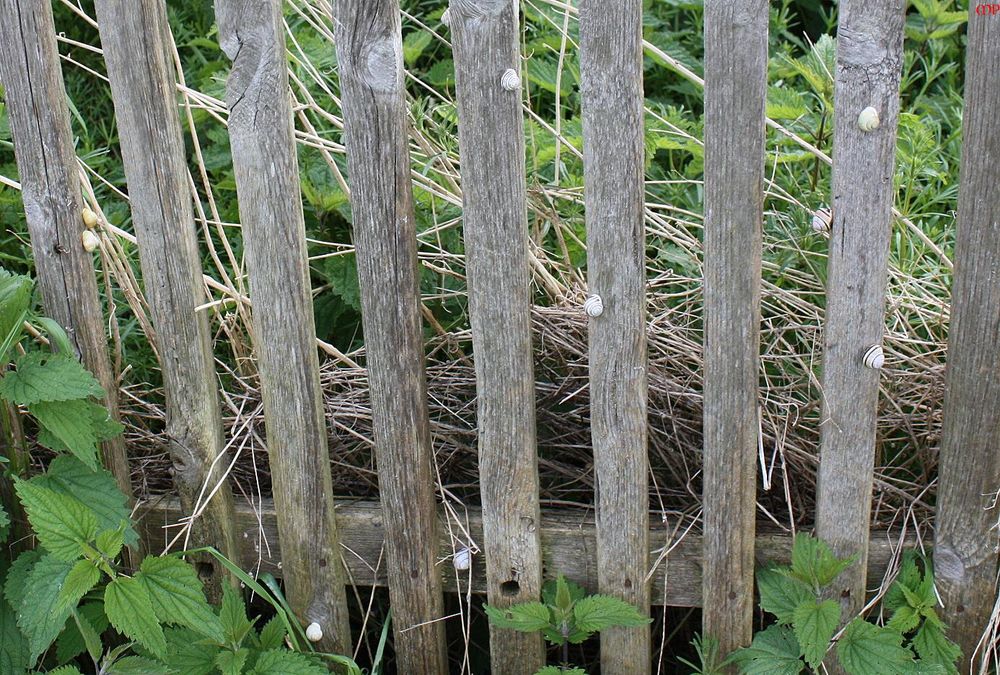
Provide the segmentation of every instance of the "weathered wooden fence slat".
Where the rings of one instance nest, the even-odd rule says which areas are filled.
[[[133,220],[139,244],[140,262],[153,325],[156,330],[166,405],[166,436],[174,471],[174,480],[187,517],[199,509],[190,544],[211,544],[226,554],[236,549],[233,532],[233,500],[228,484],[223,483],[208,504],[199,504],[199,495],[206,484],[206,496],[221,479],[228,465],[223,455],[222,430],[207,316],[194,310],[205,298],[193,216],[192,201],[178,116],[173,63],[167,48],[169,32],[163,0],[97,0],[96,5],[101,40],[113,97]],[[216,576],[222,575],[225,569],[208,557]]]
[[[904,7],[903,0],[846,0],[840,4],[835,85],[835,111],[831,238],[829,242],[826,316],[822,384],[821,459],[818,476],[816,518],[816,531],[840,557],[859,556],[858,561],[838,577],[833,594],[841,603],[843,619],[848,620],[865,605],[866,561],[872,494],[879,373],[877,360],[883,337],[888,254],[894,188],[896,131],[898,119]]]
[[[597,552],[599,592],[616,596],[648,612],[648,512],[646,287],[644,219],[644,110],[641,0],[607,3],[596,0],[583,0],[580,5],[580,50],[584,153],[588,283],[592,309],[599,298],[601,310],[590,318],[589,351],[591,421],[596,480]],[[647,673],[651,664],[650,629],[645,627],[604,630],[600,636],[602,670],[614,673]]]
[[[718,639],[723,654],[750,643],[753,600],[756,464],[758,440],[758,380],[765,112],[767,85],[768,5],[766,0],[711,0],[705,4],[705,44],[719,46],[705,51],[705,98],[704,429],[703,482],[704,552],[704,634]]]
[[[338,653],[350,653],[352,645],[340,545],[335,519],[325,415],[319,373],[305,231],[287,72],[281,1],[247,3],[236,0],[215,0],[222,49],[234,61],[227,85],[228,125],[253,306],[254,339],[264,407],[268,454],[290,605],[305,625],[318,622],[323,635],[319,648]]]
[[[949,636],[961,646],[964,659],[959,670],[966,673],[982,653],[979,643],[996,602],[997,548],[998,544],[996,499],[1000,484],[1000,375],[997,361],[1000,350],[1000,136],[996,129],[1000,98],[1000,17],[976,14],[970,10],[965,87],[964,135],[945,400],[940,456],[934,558],[936,584],[944,605],[944,618],[950,629]]]
[[[433,472],[433,455],[428,414],[416,232],[408,146],[408,125],[402,59],[401,17],[398,0],[337,0],[333,6],[356,250],[375,445],[385,538],[397,662],[400,673],[447,673],[443,595],[437,563],[437,526]]]
[[[33,255],[46,313],[65,329],[84,364],[95,375],[108,395],[104,401],[113,419],[118,419],[118,383],[112,373],[92,254],[83,248],[82,237],[86,228],[82,219],[83,202],[79,185],[78,168],[57,45],[51,3],[47,0],[3,0],[0,4],[0,77],[3,83]],[[132,497],[124,439],[120,437],[102,443],[103,464],[112,472],[121,491]]]
[[[541,588],[533,358],[531,346],[523,111],[521,102],[518,3],[513,0],[452,0],[450,10],[456,76],[469,305],[477,383],[480,485],[484,512],[484,548],[487,560],[489,602],[499,607],[538,599]],[[492,671],[499,674],[533,672],[544,664],[541,636],[490,627]]]

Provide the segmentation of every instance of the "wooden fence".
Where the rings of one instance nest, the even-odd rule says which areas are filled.
[[[754,561],[788,557],[788,537],[755,534],[755,470],[759,433],[759,339],[765,128],[787,133],[766,117],[768,4],[762,0],[705,1],[706,78],[685,74],[705,89],[705,245],[704,530],[670,552],[670,579],[649,578],[651,560],[667,543],[663,527],[650,530],[646,454],[646,352],[643,136],[642,1],[579,0],[580,49],[589,281],[591,421],[597,489],[595,521],[583,524],[539,508],[526,225],[526,192],[518,5],[514,0],[452,0],[448,16],[456,70],[467,273],[477,384],[482,509],[470,513],[471,536],[483,544],[472,571],[472,588],[498,607],[537,598],[544,578],[556,571],[648,610],[653,597],[669,605],[704,606],[704,631],[719,638],[724,651],[747,644],[751,636]],[[345,578],[371,578],[363,563],[387,555],[386,572],[369,582],[388,585],[394,617],[396,659],[400,673],[447,673],[442,593],[455,587],[437,560],[453,553],[438,528],[427,405],[398,0],[336,0],[334,15],[381,502],[335,505],[330,477],[279,1],[215,0],[222,46],[233,62],[226,95],[273,480],[273,508],[264,509],[262,526],[278,540],[289,600],[302,621],[323,626],[323,649],[350,650]],[[860,554],[837,590],[846,616],[859,610],[894,552],[883,538],[869,531],[879,373],[890,235],[902,51],[904,0],[844,0],[840,6],[821,441],[816,529],[841,554]],[[157,526],[195,513],[196,542],[213,544],[237,560],[261,522],[235,503],[225,482],[205,496],[226,466],[208,325],[200,306],[204,290],[163,0],[96,0],[101,40],[114,102],[140,259],[164,379],[167,423],[178,501],[161,505],[145,523],[151,542],[162,536]],[[996,513],[986,509],[1000,484],[1000,144],[995,115],[1000,106],[1000,18],[970,12],[962,169],[934,555],[944,614],[971,667],[996,599]],[[47,311],[66,327],[87,365],[112,385],[93,263],[81,245],[83,206],[49,0],[0,0],[0,63],[36,267]],[[605,673],[649,673],[651,638],[647,627],[603,633],[600,654]],[[491,628],[493,672],[526,674],[545,664],[541,637]],[[118,440],[104,446],[104,460],[126,488],[129,471]]]

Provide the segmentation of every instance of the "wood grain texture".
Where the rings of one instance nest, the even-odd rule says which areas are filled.
[[[764,0],[711,0],[705,4],[705,44],[719,47],[705,51],[705,281],[704,322],[705,334],[703,502],[705,560],[703,634],[718,638],[723,655],[750,642],[753,606],[756,464],[758,437],[758,379],[765,111],[767,82],[768,3]]]
[[[85,228],[81,215],[83,206],[68,109],[58,53],[51,3],[47,0],[0,0],[0,80],[3,84],[38,283],[46,312],[65,329],[79,356],[107,392],[105,403],[114,419],[118,419],[118,384],[109,363],[102,308],[95,276],[93,256],[83,249],[81,238]],[[102,444],[103,463],[115,477],[118,487],[131,499],[132,494],[124,440],[121,436]]]
[[[506,70],[521,71],[517,0],[451,0],[450,7],[459,115],[459,133],[469,305],[478,393],[477,404],[480,483],[485,515],[484,545],[487,558],[489,602],[499,607],[540,598],[541,566],[538,533],[539,518],[533,363],[531,346],[523,115],[520,88],[510,92],[500,84]],[[499,674],[533,672],[544,664],[541,636],[490,627],[492,672]]]
[[[589,513],[557,509],[541,510],[539,533],[542,552],[548,579],[559,571],[594,593],[598,588],[597,535],[595,520]],[[650,560],[658,559],[665,546],[671,548],[669,556],[657,566],[652,576],[651,595],[654,604],[681,607],[699,607],[702,603],[702,537],[691,533],[679,541],[670,541],[669,534],[679,525],[674,519],[652,526],[648,535]],[[354,553],[344,557],[351,577],[360,586],[387,586],[387,565],[379,563],[387,531],[379,502],[346,501],[338,502],[336,513],[342,544]],[[258,514],[245,504],[236,504],[236,523],[242,564],[245,569],[256,569],[259,561],[261,572],[270,572],[280,577],[285,569],[280,563],[280,541],[273,502],[265,499]],[[154,500],[140,515],[139,529],[150,550],[161,550],[169,534],[162,529],[165,524],[174,521],[179,514],[179,505],[175,499]],[[789,562],[792,543],[791,535],[764,531],[756,537],[755,560],[760,565],[770,562],[785,564]],[[881,579],[895,550],[902,542],[885,532],[873,532],[870,545],[869,578]],[[487,575],[482,556],[474,556],[470,589],[476,594],[487,593]],[[468,520],[462,522],[473,541],[481,542],[483,537],[483,514],[480,509],[469,507]],[[463,572],[461,589],[457,588],[455,570],[449,565],[441,565],[439,569],[446,592],[466,592],[468,584]],[[437,551],[441,558],[453,555],[454,544],[448,540],[444,524],[447,514],[440,510],[440,547]],[[913,548],[917,541],[912,537],[902,543],[904,548]]]
[[[962,673],[978,662],[976,650],[996,600],[997,545],[996,510],[988,510],[1000,486],[1000,370],[996,364],[1000,348],[1000,182],[1000,141],[995,124],[1000,102],[1000,17],[976,14],[970,10],[965,88],[964,136],[944,412],[940,457],[934,577],[944,605],[944,619],[949,626],[949,636],[963,648]]]
[[[641,0],[607,3],[596,0],[583,0],[580,5],[580,48],[589,292],[603,298],[604,314],[590,319],[589,352],[592,439],[595,462],[599,592],[621,598],[648,613],[648,561],[647,352],[646,342],[644,196],[644,110]],[[602,670],[614,673],[648,673],[651,665],[650,628],[644,627],[603,630],[600,637]]]
[[[308,266],[308,255],[293,126],[280,0],[215,0],[221,48],[233,61],[226,92],[232,153],[253,306],[254,345],[263,400],[269,461],[281,537],[288,600],[303,624],[318,623],[324,632],[319,648],[336,653],[350,653],[352,645],[340,545],[333,510],[332,487]]]
[[[166,443],[173,465],[175,483],[186,514],[192,513],[203,485],[214,486],[219,482],[228,464],[223,454],[221,424],[207,316],[194,310],[205,299],[184,149],[178,118],[173,62],[168,53],[169,32],[163,0],[97,0],[96,7],[102,45],[113,97],[133,221],[138,241],[143,281],[157,338],[166,407]],[[233,500],[228,484],[224,482],[196,521],[190,545],[212,545],[224,553],[235,549],[232,526]],[[208,588],[215,586],[224,569],[211,558],[204,559],[214,570]]]
[[[338,0],[333,4],[357,261],[379,483],[385,529],[390,599],[393,608],[394,646],[400,673],[447,673],[443,595],[437,564],[437,521],[432,468],[433,456],[428,415],[414,209],[410,172],[399,0]]]
[[[840,575],[830,595],[840,600],[843,621],[852,618],[863,606],[866,592],[865,563],[871,509],[879,372],[864,365],[863,358],[868,347],[882,343],[895,159],[903,33],[904,0],[846,0],[840,4],[835,94],[834,161],[832,183],[832,227],[829,245],[825,344],[822,379],[823,397],[820,464],[817,489],[816,530],[839,557],[859,556],[858,562]],[[867,133],[858,127],[859,114],[870,105],[878,111],[881,126]]]

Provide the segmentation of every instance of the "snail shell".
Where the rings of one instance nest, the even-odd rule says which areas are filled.
[[[315,643],[321,640],[323,636],[323,632],[321,626],[317,623],[313,621],[306,629],[306,636],[308,640]]]
[[[89,253],[95,251],[99,246],[99,238],[90,230],[85,230],[81,236],[82,245],[85,251]]]
[[[85,207],[82,211],[82,219],[85,225],[89,229],[94,229],[98,224],[99,220],[97,214],[89,208]]]
[[[513,69],[507,69],[503,74],[501,78],[501,85],[505,91],[515,91],[520,89],[521,83],[520,77],[517,71]]]
[[[603,301],[599,295],[590,295],[584,303],[583,307],[588,316],[595,318],[601,316],[604,310]]]
[[[467,547],[463,547],[454,554],[453,563],[455,569],[461,571],[469,570],[471,566],[472,558],[471,550]]]
[[[863,362],[866,367],[874,369],[880,369],[884,366],[885,358],[883,350],[880,345],[873,345],[864,353]]]
[[[880,124],[880,120],[878,112],[874,107],[869,106],[862,110],[858,119],[858,127],[865,132],[869,132],[878,128]]]
[[[812,219],[811,227],[814,232],[819,233],[829,232],[832,219],[832,210],[828,207],[823,207],[815,212]]]

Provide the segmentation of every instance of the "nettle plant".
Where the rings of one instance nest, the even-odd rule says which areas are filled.
[[[853,561],[836,558],[824,542],[806,534],[799,534],[794,539],[791,565],[767,567],[758,571],[757,578],[761,609],[776,617],[776,623],[757,633],[750,647],[736,651],[722,664],[708,668],[703,664],[699,671],[705,674],[720,672],[723,665],[733,663],[746,675],[795,675],[821,672],[821,665],[832,648],[843,669],[851,675],[930,673],[957,675],[956,662],[961,656],[958,646],[947,638],[944,624],[935,611],[937,600],[930,561],[911,551],[904,555],[898,575],[882,601],[882,615],[889,617],[881,626],[856,616],[843,630],[833,646],[840,620],[840,605],[834,600],[826,599],[824,592]],[[698,649],[701,656],[714,652],[710,649]]]
[[[16,675],[38,669],[62,675],[78,674],[80,659],[88,660],[87,671],[107,675],[177,673],[188,675],[228,674],[323,675],[329,672],[323,660],[341,665],[350,673],[361,673],[353,661],[345,657],[307,653],[309,644],[272,579],[270,592],[214,550],[198,551],[215,555],[230,572],[275,608],[275,616],[258,631],[247,617],[241,593],[225,582],[220,609],[208,604],[195,568],[177,555],[146,556],[133,571],[122,562],[123,549],[138,542],[127,501],[110,474],[98,464],[98,443],[123,431],[99,402],[105,395],[97,380],[75,360],[68,338],[55,322],[32,314],[32,280],[0,270],[0,400],[3,416],[19,408],[33,418],[38,429],[37,442],[57,453],[44,473],[27,478],[23,451],[13,451],[13,458],[0,455],[6,483],[14,485],[6,505],[0,505],[0,544],[0,580],[0,673]],[[24,513],[38,547],[11,558],[9,553],[25,542],[11,542],[11,512]],[[49,336],[53,352],[37,350],[22,334],[25,321]],[[5,448],[17,447],[9,424],[4,424]]]
[[[525,602],[503,609],[485,605],[485,610],[491,623],[496,626],[529,633],[541,632],[546,641],[562,648],[562,666],[548,666],[538,671],[535,675],[586,675],[584,670],[569,666],[568,645],[582,643],[596,633],[612,627],[629,627],[644,626],[652,620],[642,615],[634,606],[614,597],[602,595],[588,595],[585,590],[560,574],[556,580],[547,582],[543,587],[542,602]]]

